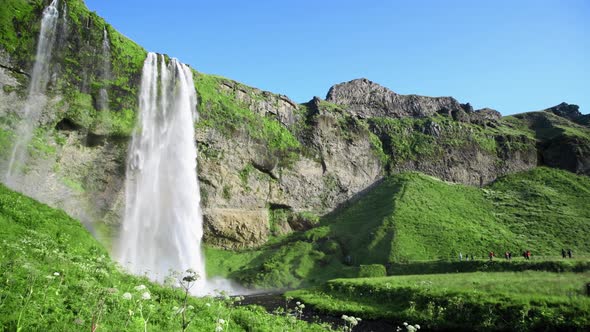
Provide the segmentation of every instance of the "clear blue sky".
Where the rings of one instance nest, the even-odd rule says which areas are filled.
[[[470,102],[475,108],[490,107],[506,114],[542,109],[564,101],[580,105],[582,113],[590,113],[590,0],[430,0],[364,0],[254,0],[250,1],[128,0],[86,0],[87,5],[121,32],[149,50],[169,54],[203,72],[221,75],[262,89],[286,95],[298,102],[308,101],[315,95],[323,98],[331,85],[356,78],[365,77],[402,94],[419,94],[433,96],[453,96],[461,102]]]

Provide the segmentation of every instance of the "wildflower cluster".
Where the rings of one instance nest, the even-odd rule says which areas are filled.
[[[343,329],[343,331],[349,332],[352,331],[355,326],[357,326],[362,319],[358,317],[350,316],[346,315],[342,315],[341,319],[342,318],[345,322],[345,325]]]
[[[406,331],[411,332],[415,332],[420,329],[420,325],[416,324],[412,325],[413,324],[407,324],[409,323],[405,322],[403,324],[405,327]],[[402,328],[398,326],[396,330],[398,332],[402,331]]]
[[[128,315],[127,320],[125,326],[126,326],[133,321],[137,321],[141,323],[146,330],[151,315],[154,310],[155,305],[149,302],[152,298],[151,294],[145,285],[141,284],[134,287],[135,294],[129,293],[131,292],[126,292],[121,295],[122,299],[130,302],[128,309]],[[135,301],[131,302],[135,297],[136,299]],[[144,307],[144,302],[146,303]]]
[[[303,315],[303,310],[305,307],[305,305],[299,301],[297,301],[296,304],[294,311],[294,313],[295,317],[301,319]]]
[[[215,332],[220,332],[224,330],[224,327],[227,323],[224,319],[220,318],[216,321],[216,325]]]

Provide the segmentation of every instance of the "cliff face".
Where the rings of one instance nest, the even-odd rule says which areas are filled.
[[[563,109],[574,109],[574,105],[561,105],[557,110],[506,117],[491,109],[477,110],[450,97],[404,96],[363,78],[332,86],[325,101],[317,97],[305,104],[296,104],[287,97],[260,90],[223,78],[195,72],[195,85],[199,98],[200,121],[195,124],[198,147],[198,175],[200,180],[205,218],[205,240],[212,245],[230,248],[260,246],[272,235],[280,235],[313,227],[318,217],[357,197],[387,174],[408,170],[417,170],[446,180],[479,186],[494,181],[498,176],[543,164],[589,175],[590,131],[584,126],[585,116]],[[52,57],[51,79],[47,91],[48,101],[29,147],[29,158],[17,187],[20,191],[65,210],[108,238],[120,221],[124,200],[124,179],[128,141],[134,126],[138,87],[145,50],[121,35],[77,0],[70,0],[60,7],[61,18],[58,45]],[[43,4],[30,4],[23,0],[10,0],[0,11],[0,87],[0,158],[5,161],[14,138],[14,132],[24,102]],[[105,28],[108,33],[111,53],[108,59],[113,74],[109,80],[102,77],[99,68],[104,59],[100,49]],[[99,109],[98,102],[102,88],[109,92],[108,109]]]

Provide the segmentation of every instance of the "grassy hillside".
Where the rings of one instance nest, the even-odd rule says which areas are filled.
[[[567,329],[582,330],[590,326],[590,297],[585,295],[585,283],[590,277],[590,273],[556,273],[527,271],[521,272],[445,274],[422,276],[418,275],[377,278],[341,279],[331,280],[318,289],[289,292],[288,295],[298,298],[320,310],[334,314],[351,314],[365,318],[384,318],[396,321],[400,324],[405,321],[419,324],[427,329],[492,330],[562,330]]]
[[[393,272],[398,264],[434,260],[457,261],[459,253],[480,259],[482,264],[470,266],[470,270],[527,269],[573,270],[571,266],[561,263],[551,263],[533,266],[535,259],[539,262],[541,256],[559,256],[562,248],[573,250],[575,256],[587,256],[590,252],[590,245],[584,234],[590,234],[590,212],[587,208],[590,197],[590,178],[556,169],[538,168],[531,171],[510,175],[482,189],[444,182],[432,177],[417,173],[406,173],[389,177],[359,200],[324,217],[316,228],[272,241],[264,248],[236,253],[213,249],[208,250],[208,272],[234,278],[251,285],[289,287],[310,284],[336,277],[356,276],[358,265],[373,264],[387,265]],[[501,255],[506,251],[512,251],[517,258],[523,250],[531,250],[534,262],[524,263],[525,267],[516,264],[490,267],[484,264],[489,250]],[[431,267],[435,271],[448,267]]]
[[[68,330],[131,331],[143,330],[162,331],[182,330],[184,312],[189,323],[187,331],[213,331],[220,325],[224,330],[239,331],[276,331],[277,327],[283,330],[314,331],[325,330],[321,326],[308,324],[282,316],[273,316],[256,307],[235,307],[236,298],[189,298],[185,304],[182,290],[151,283],[144,278],[132,276],[121,272],[109,258],[106,252],[92,237],[79,222],[68,217],[64,212],[56,210],[12,191],[0,185],[0,331],[64,331]]]

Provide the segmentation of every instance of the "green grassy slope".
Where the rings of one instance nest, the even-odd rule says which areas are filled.
[[[531,250],[534,260],[541,256],[559,256],[561,248],[572,249],[575,256],[587,256],[590,252],[590,245],[584,234],[590,233],[590,212],[587,208],[590,197],[590,178],[555,169],[538,168],[533,170],[508,176],[483,189],[444,182],[432,177],[417,173],[406,173],[387,178],[359,200],[321,219],[319,226],[306,232],[293,234],[276,240],[259,249],[235,253],[221,250],[209,249],[209,266],[212,273],[228,276],[252,285],[284,287],[296,287],[340,276],[355,276],[355,266],[367,264],[393,264],[434,260],[457,261],[459,252],[484,260],[490,250],[500,255],[511,250],[517,258],[522,250]],[[571,270],[571,267],[559,263],[533,267],[530,262],[527,266],[532,269]],[[510,269],[509,265],[489,267],[475,264],[470,270],[496,270],[502,268]],[[513,265],[520,270],[527,267]],[[223,260],[224,264],[213,263]]]
[[[399,322],[406,321],[419,324],[427,329],[492,330],[560,330],[569,329],[578,330],[587,328],[590,324],[590,298],[585,293],[585,283],[590,277],[590,273],[555,273],[526,271],[528,272],[474,273],[400,276],[379,278],[337,279],[328,282],[320,288],[290,292],[288,294],[313,305],[316,309],[334,314],[351,314],[365,318],[384,318]]]
[[[538,168],[531,171],[510,175],[483,189],[444,182],[428,176],[416,173],[406,173],[387,180],[375,190],[361,200],[323,220],[333,230],[331,234],[341,240],[344,245],[350,247],[347,253],[358,256],[357,260],[359,264],[398,262],[410,260],[458,259],[458,252],[474,254],[482,258],[489,250],[499,253],[509,250],[518,253],[521,249],[530,250],[536,255],[557,256],[562,248],[570,248],[579,254],[590,254],[590,244],[583,237],[590,232],[590,212],[587,208],[590,197],[590,178],[555,169]]]
[[[56,331],[93,330],[93,326],[103,331],[136,331],[144,329],[144,321],[148,320],[147,329],[151,331],[164,331],[181,330],[182,318],[178,308],[183,308],[183,291],[151,283],[144,278],[132,276],[121,272],[109,258],[106,252],[78,221],[72,219],[65,214],[12,191],[0,185],[0,331]],[[325,330],[321,326],[308,324],[281,316],[273,316],[256,307],[234,307],[235,298],[217,299],[207,298],[189,298],[186,309],[190,320],[189,331],[215,331],[219,319],[224,319],[223,330],[244,331],[306,330],[316,331]],[[145,285],[147,289],[137,290],[138,285]],[[145,292],[149,292],[149,299],[142,298]],[[125,299],[126,292],[130,293],[131,299]]]

